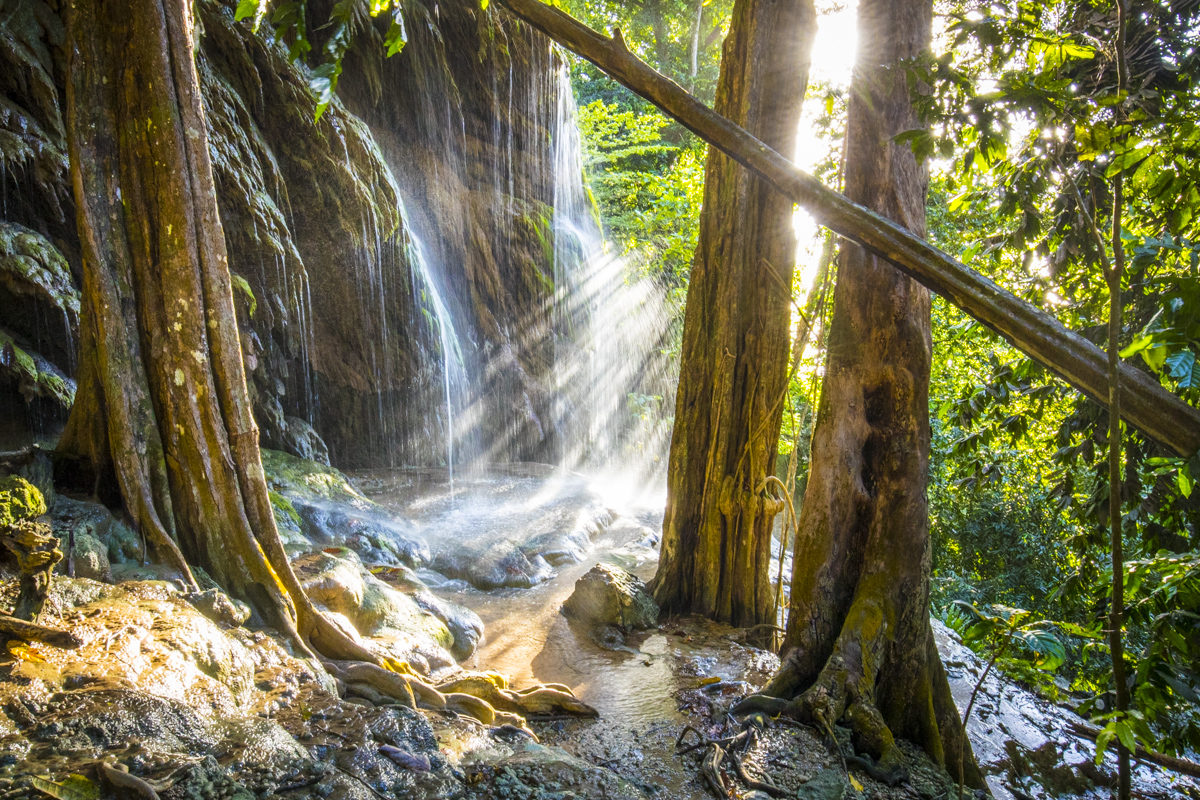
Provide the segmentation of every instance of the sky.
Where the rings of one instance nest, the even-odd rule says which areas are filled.
[[[845,87],[849,84],[855,56],[857,39],[855,0],[837,3],[823,2],[818,4],[818,31],[813,50],[809,84],[828,84]],[[815,276],[821,243],[818,237],[819,230],[807,212],[797,207],[794,220],[799,246],[797,264],[801,277],[801,285],[807,290]],[[795,162],[802,170],[809,171],[825,156],[828,145],[817,137],[812,121],[813,116],[819,112],[820,97],[808,101],[801,121]]]

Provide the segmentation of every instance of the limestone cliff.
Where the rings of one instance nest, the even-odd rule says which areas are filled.
[[[204,94],[220,206],[239,302],[244,354],[264,444],[344,466],[443,464],[451,457],[446,438],[453,417],[458,454],[504,459],[555,461],[562,447],[555,423],[554,352],[570,327],[555,319],[554,237],[551,222],[556,193],[555,140],[561,127],[559,62],[548,41],[496,10],[459,0],[407,11],[408,43],[400,55],[386,60],[371,29],[361,35],[340,83],[340,96],[318,121],[304,68],[290,63],[284,44],[233,19],[233,3],[204,0],[198,4],[202,35],[197,61]],[[77,331],[79,259],[64,137],[62,25],[53,0],[0,0],[0,181],[5,242],[20,242],[40,256],[39,274],[57,276],[51,293],[25,269],[7,269],[0,284],[0,334],[50,378],[21,377],[0,357],[0,400],[8,410],[47,404],[56,420],[69,402]]]

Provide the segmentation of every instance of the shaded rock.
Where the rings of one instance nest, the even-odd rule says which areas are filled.
[[[282,448],[288,452],[302,458],[329,466],[330,462],[328,449],[324,441],[308,422],[297,417],[287,415],[284,419],[280,436]]]
[[[112,582],[112,572],[108,554],[108,547],[95,536],[86,531],[68,532],[68,537],[60,537],[61,546],[67,553],[67,557],[57,566],[57,571],[62,574],[73,574],[73,577],[90,579],[102,582]]]
[[[49,452],[36,445],[19,451],[0,454],[0,475],[16,475],[22,477],[39,490],[48,508],[53,508],[57,498],[54,485],[54,466]]]
[[[73,532],[77,542],[83,537],[94,538],[103,546],[107,563],[111,566],[137,560],[141,552],[141,543],[139,538],[129,527],[119,520],[104,506],[98,503],[78,500],[59,495],[50,510],[50,522],[55,534],[62,542],[68,543]],[[95,577],[88,575],[82,575],[77,573],[77,577]]]
[[[302,531],[307,538],[315,544],[350,548],[360,555],[365,563],[388,565],[402,564],[415,568],[423,566],[430,561],[430,551],[427,545],[413,534],[407,522],[380,509],[369,512],[359,511],[353,507],[338,503],[330,503],[293,499],[292,504],[300,518]]]
[[[515,745],[513,754],[496,762],[497,776],[493,787],[500,796],[529,796],[542,787],[553,786],[562,792],[572,792],[579,797],[613,800],[642,800],[648,796],[635,785],[609,770],[596,766],[557,747],[550,747],[531,742]]]
[[[611,565],[598,564],[576,582],[575,590],[564,604],[562,610],[567,617],[595,625],[610,625],[623,630],[648,628],[657,625],[658,608],[641,580],[629,573]]]
[[[797,800],[842,800],[846,793],[846,778],[840,770],[827,768],[820,771],[810,780],[798,787],[796,794]]]
[[[473,654],[484,632],[484,623],[474,611],[439,598],[427,590],[413,592],[412,598],[420,608],[440,619],[445,623],[454,639],[449,651],[459,661],[465,660]]]

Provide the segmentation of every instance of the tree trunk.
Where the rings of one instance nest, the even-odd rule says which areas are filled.
[[[191,580],[184,558],[203,567],[224,589],[250,603],[261,619],[303,646],[307,641],[329,656],[375,659],[332,627],[308,602],[286,559],[271,510],[246,386],[223,232],[219,218],[194,56],[192,5],[184,0],[77,0],[68,6],[68,144],[84,269],[80,382],[77,400],[59,449],[88,457],[99,470],[111,469],[135,524],[165,558]]]
[[[930,441],[928,394],[931,354],[930,297],[928,290],[856,244],[845,243],[839,267],[824,383],[813,446],[810,474],[800,515],[783,667],[763,693],[793,700],[791,711],[828,727],[845,718],[855,733],[856,746],[891,764],[899,757],[892,735],[912,739],[954,773],[966,741],[933,640],[929,617],[930,540],[926,488]],[[920,125],[911,106],[904,70],[893,66],[918,54],[930,41],[931,0],[861,0],[859,6],[859,55],[850,96],[847,129],[846,196],[924,236],[927,175],[908,147],[891,143],[891,136]],[[978,771],[968,751],[966,783],[981,785]]]
[[[712,147],[708,157],[700,235],[688,287],[679,388],[668,472],[668,495],[661,560],[653,585],[656,600],[667,613],[695,613],[746,626],[773,621],[773,599],[768,571],[772,520],[783,504],[765,494],[765,476],[773,474],[787,375],[791,288],[796,245],[792,224],[793,203],[755,175]],[[715,108],[781,152],[794,151],[816,19],[812,0],[737,0],[724,50]]]

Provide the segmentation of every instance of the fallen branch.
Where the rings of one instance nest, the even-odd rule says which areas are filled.
[[[1153,763],[1168,770],[1194,778],[1200,779],[1200,764],[1189,760],[1152,752],[1139,745],[1134,750],[1135,757],[1144,761]],[[1069,730],[1073,733],[1091,739],[1094,743],[1101,732],[1098,728],[1082,723],[1070,723]]]
[[[0,633],[10,637],[19,639],[29,642],[37,642],[63,649],[75,649],[83,645],[83,640],[71,632],[47,627],[36,623],[26,621],[4,614],[0,614]]]
[[[610,38],[593,31],[561,11],[536,0],[499,0],[507,9],[566,48],[588,60],[739,163],[757,173],[785,195],[804,207],[819,223],[894,264],[897,268],[948,300],[1100,404],[1107,406],[1108,370],[1106,354],[1081,335],[1066,328],[1051,315],[1026,302],[901,227],[833,191],[732,122],[702,104],[674,82],[656,72],[628,50],[619,31]],[[1200,412],[1163,388],[1156,378],[1125,362],[1120,366],[1120,410],[1122,418],[1182,457],[1188,457],[1200,450]]]

